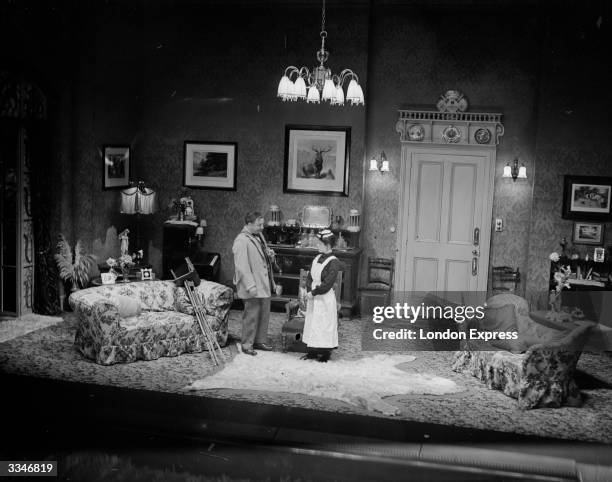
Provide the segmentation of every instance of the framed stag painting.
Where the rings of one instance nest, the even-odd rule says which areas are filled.
[[[348,190],[350,147],[350,127],[307,126],[301,125],[286,125],[285,134],[284,182],[283,191],[289,193],[304,193],[334,196],[348,196]]]

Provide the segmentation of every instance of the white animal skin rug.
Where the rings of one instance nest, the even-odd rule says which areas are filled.
[[[398,369],[397,365],[415,360],[414,356],[381,354],[356,360],[331,360],[325,364],[312,360],[300,360],[298,355],[259,351],[255,357],[240,353],[220,371],[185,387],[188,391],[225,388],[234,389],[285,392],[336,399],[387,415],[397,415],[401,412],[397,407],[381,399],[392,395],[411,394],[426,394],[441,395],[458,392],[463,390],[451,380],[431,375],[411,373]]]

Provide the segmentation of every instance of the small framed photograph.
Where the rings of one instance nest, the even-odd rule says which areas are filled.
[[[602,245],[604,237],[604,223],[580,222],[574,222],[573,235],[573,242],[577,244]]]
[[[582,176],[571,176],[567,175],[564,179],[564,194],[562,216],[565,219],[579,219],[595,221],[603,221],[611,219],[612,183],[612,177]]]
[[[101,280],[103,285],[114,284],[117,276],[112,273],[108,272],[103,272],[105,273],[100,273],[101,277]]]
[[[153,273],[151,268],[144,268],[140,270],[141,274],[141,279],[142,281],[153,280]]]
[[[129,187],[130,171],[130,146],[105,145],[103,148],[103,189],[117,189]]]
[[[333,196],[348,196],[349,183],[350,137],[351,127],[286,125],[285,136],[284,181],[283,191],[287,193],[303,193]]]
[[[235,191],[237,175],[237,142],[218,142],[184,141],[184,186],[192,188],[200,188]]]
[[[594,251],[594,255],[593,259],[595,263],[596,262],[600,263],[604,262],[605,255],[605,251],[603,247],[599,247],[601,248],[595,248]]]

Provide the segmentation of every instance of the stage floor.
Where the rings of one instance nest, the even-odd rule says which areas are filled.
[[[388,442],[481,443],[538,443],[546,441],[571,442],[575,445],[608,444],[612,443],[612,361],[609,355],[584,353],[579,363],[581,387],[586,399],[583,407],[520,411],[515,400],[498,391],[490,390],[475,378],[451,371],[452,352],[411,352],[417,359],[401,367],[408,372],[425,373],[451,379],[462,388],[461,392],[449,395],[397,395],[384,399],[401,410],[399,416],[387,416],[341,401],[292,393],[221,389],[192,392],[184,391],[188,384],[213,372],[207,353],[191,354],[151,361],[103,367],[83,358],[73,347],[75,317],[69,312],[61,323],[0,343],[0,372],[13,388],[32,395],[37,400],[67,404],[73,408],[86,403],[91,405],[89,411],[79,410],[80,416],[106,419],[114,417],[138,426],[211,436],[217,433],[266,440],[316,439],[331,433],[334,440],[344,437],[371,439]],[[360,351],[360,321],[341,319],[339,329],[340,347],[333,355],[334,359],[356,359],[373,354]],[[280,326],[283,321],[283,314],[273,313],[270,325],[271,339],[276,349],[280,349]],[[230,319],[230,333],[237,336],[240,331],[240,312],[232,311]],[[333,360],[327,365],[333,370]]]

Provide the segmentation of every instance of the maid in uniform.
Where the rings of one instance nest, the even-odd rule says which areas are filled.
[[[328,362],[332,349],[338,347],[338,315],[336,301],[336,295],[333,288],[340,266],[340,262],[332,253],[332,248],[335,243],[335,235],[329,230],[322,230],[318,236],[320,241],[318,250],[320,254],[314,258],[307,280],[307,297],[308,301],[302,340],[308,347],[308,353],[301,359],[316,359],[320,362]]]

